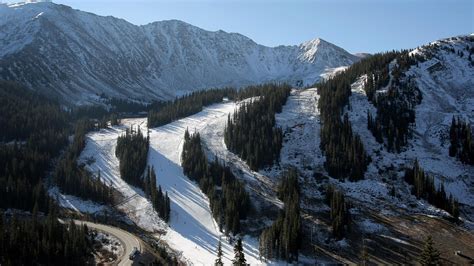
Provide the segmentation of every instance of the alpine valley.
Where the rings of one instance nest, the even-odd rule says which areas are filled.
[[[407,50],[355,55],[320,38],[292,46],[265,47],[238,33],[207,31],[178,20],[162,21],[139,26],[118,18],[100,16],[49,2],[0,5],[0,265],[64,265],[73,260],[79,264],[211,265],[322,264],[376,265],[471,265],[474,260],[474,35],[467,34],[438,40]]]

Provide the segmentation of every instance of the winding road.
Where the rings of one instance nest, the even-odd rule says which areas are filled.
[[[121,266],[128,265],[132,265],[133,261],[129,260],[128,256],[132,251],[136,247],[141,253],[142,250],[139,239],[135,236],[130,233],[118,228],[106,225],[100,224],[85,221],[73,220],[78,225],[82,225],[84,224],[91,228],[105,232],[110,234],[120,240],[124,248],[124,253],[118,259],[119,263],[117,264]]]

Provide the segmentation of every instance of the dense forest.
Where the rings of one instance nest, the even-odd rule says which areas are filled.
[[[0,264],[5,265],[65,265],[67,264],[84,265],[92,260],[91,247],[88,237],[88,231],[86,226],[77,226],[73,223],[65,224],[61,224],[58,220],[58,211],[56,206],[51,202],[47,217],[42,218],[38,218],[35,211],[31,219],[27,218],[7,217],[0,212]]]
[[[336,189],[331,184],[327,188],[325,198],[326,202],[330,207],[330,215],[333,237],[338,240],[344,238],[345,234],[350,230],[351,224],[350,203],[345,200],[344,194],[340,191]]]
[[[62,111],[59,104],[44,98],[22,87],[10,82],[0,82],[0,125],[2,129],[0,133],[0,208],[14,208],[29,211],[36,210],[47,212],[49,199],[43,180],[50,168],[51,160],[56,157],[67,144],[68,128],[68,114]]]
[[[451,193],[448,197],[445,191],[443,182],[437,190],[435,185],[434,178],[425,173],[423,169],[419,166],[418,160],[415,160],[413,168],[407,169],[405,172],[404,178],[407,183],[413,186],[412,189],[412,194],[416,196],[419,200],[421,198],[427,200],[431,204],[446,211],[451,214],[454,218],[458,219],[459,215],[459,204],[457,200],[452,197]]]
[[[298,172],[293,168],[291,168],[283,174],[281,182],[278,189],[278,196],[284,203],[284,207],[277,219],[272,225],[261,233],[259,240],[259,247],[260,255],[266,259],[282,259],[288,262],[298,261],[298,251],[300,247],[301,235],[301,223],[299,202],[300,190],[298,180]]]
[[[107,185],[102,181],[100,172],[98,172],[96,178],[82,166],[78,165],[77,161],[86,144],[86,133],[94,128],[94,124],[87,119],[77,121],[75,129],[74,140],[57,164],[53,175],[53,179],[55,183],[63,193],[77,196],[87,200],[91,200],[99,203],[106,204],[111,203],[113,199],[113,190],[111,185]]]
[[[449,156],[459,158],[460,161],[466,164],[474,165],[474,144],[472,130],[470,124],[461,120],[460,118],[456,119],[453,117],[449,133],[450,137]]]
[[[424,59],[418,56],[410,56],[407,50],[379,55],[380,65],[367,74],[367,80],[364,86],[367,96],[377,109],[377,113],[375,117],[368,113],[368,128],[380,144],[385,142],[388,151],[400,152],[402,147],[406,146],[411,135],[410,127],[415,121],[415,112],[414,107],[421,102],[421,93],[412,81],[411,77],[406,77],[404,73],[411,66]],[[392,65],[391,73],[388,63],[392,60],[396,60],[396,64]],[[387,89],[383,92],[376,92],[383,88]],[[381,65],[386,62],[385,66]]]
[[[321,130],[320,134],[321,138],[320,148],[324,153],[326,157],[325,168],[332,177],[343,179],[347,177],[352,181],[360,180],[364,178],[364,174],[370,161],[370,159],[365,150],[362,141],[358,135],[353,133],[347,114],[341,119],[343,109],[348,103],[351,92],[351,85],[359,75],[360,71],[352,65],[349,69],[342,73],[317,85],[320,96],[318,107],[321,115]]]
[[[152,203],[155,210],[161,218],[167,222],[169,221],[170,213],[170,200],[166,191],[164,194],[160,186],[157,187],[157,178],[154,169],[149,167],[145,170],[147,163],[149,144],[149,137],[144,137],[139,126],[135,131],[132,126],[129,130],[127,128],[125,134],[120,136],[117,140],[116,156],[119,158],[119,167],[122,180],[123,179],[128,183],[139,188],[143,189],[145,193]]]
[[[139,126],[135,131],[132,126],[130,129],[126,129],[126,133],[118,137],[117,141],[117,145],[115,153],[116,157],[119,159],[119,166],[121,178],[131,185],[138,187],[142,187],[143,183],[142,176],[146,168],[149,145],[149,137],[144,137]]]
[[[135,131],[132,126],[130,129],[126,129],[126,132],[117,139],[116,155],[119,160],[119,167],[121,178],[125,180],[126,182],[143,190],[152,203],[155,210],[161,218],[167,222],[169,221],[170,213],[170,201],[167,192],[163,193],[161,186],[157,186],[157,178],[154,168],[148,167],[146,170],[149,146],[149,137],[144,137],[139,126]]]
[[[262,86],[262,96],[257,99],[242,103],[238,111],[234,112],[232,117],[229,115],[224,134],[224,140],[229,150],[236,154],[246,162],[253,171],[271,165],[279,159],[280,152],[282,145],[283,134],[281,129],[276,127],[275,114],[281,112],[282,108],[290,94],[290,88],[287,84],[279,85],[270,85]]]
[[[245,219],[251,207],[249,198],[243,184],[238,181],[232,173],[229,168],[220,164],[217,159],[209,163],[203,150],[199,133],[189,134],[188,130],[185,131],[184,141],[182,156],[182,165],[184,174],[199,184],[200,189],[208,196],[212,213],[219,225],[219,229],[228,233],[238,234],[241,230],[240,220]]]
[[[409,77],[405,77],[404,72],[411,66],[424,59],[420,56],[410,56],[407,51],[374,54],[352,65],[341,73],[316,85],[320,94],[319,107],[322,122],[321,131],[321,147],[327,158],[325,166],[330,175],[337,178],[349,177],[350,180],[358,180],[363,178],[370,159],[367,155],[359,137],[352,132],[351,125],[347,118],[343,116],[344,108],[348,106],[351,93],[351,85],[359,78],[366,74],[367,79],[364,85],[364,89],[368,98],[377,109],[377,115],[368,113],[368,127],[378,142],[383,143],[385,138],[388,150],[399,152],[403,146],[407,144],[407,140],[410,136],[409,127],[415,120],[414,106],[421,102],[421,94]],[[376,91],[386,87],[388,87],[386,91],[382,93]],[[397,64],[389,64],[395,60]]]

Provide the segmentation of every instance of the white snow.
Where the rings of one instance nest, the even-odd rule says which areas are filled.
[[[147,120],[142,118],[138,119],[122,119],[123,125],[109,129],[103,129],[97,132],[88,133],[86,146],[79,159],[79,160],[86,163],[90,157],[94,159],[92,164],[85,166],[89,171],[96,175],[100,170],[101,178],[103,182],[112,186],[127,200],[117,207],[126,214],[131,220],[144,229],[152,232],[161,230],[166,227],[165,223],[160,219],[154,210],[151,203],[144,196],[142,191],[128,184],[120,178],[119,167],[119,162],[115,154],[116,145],[118,136],[124,133],[125,129],[131,125],[136,127],[145,123]]]
[[[57,187],[53,187],[48,190],[48,193],[55,199],[56,199],[61,207],[67,208],[77,212],[93,214],[93,213],[97,213],[106,210],[108,207],[89,200],[84,200],[80,198],[70,195],[62,194]]]
[[[9,58],[0,70],[1,74],[27,84],[32,88],[39,87],[46,89],[51,95],[62,96],[64,100],[72,104],[81,104],[94,102],[94,95],[104,93],[110,96],[150,100],[155,99],[171,99],[178,95],[200,89],[231,86],[238,87],[266,82],[285,81],[294,84],[301,82],[305,85],[312,84],[338,67],[347,66],[360,59],[341,48],[318,38],[299,45],[268,47],[256,43],[243,35],[221,31],[210,32],[177,20],[163,21],[140,26],[134,25],[122,19],[99,16],[60,5],[49,3],[36,4],[0,6],[0,58]],[[26,52],[37,55],[24,63],[21,59],[27,45],[31,49]]]
[[[180,250],[185,258],[196,264],[208,264],[213,263],[216,257],[216,246],[221,237],[225,256],[224,263],[229,264],[233,256],[233,247],[226,242],[224,237],[219,231],[216,223],[212,217],[207,197],[201,192],[197,184],[191,181],[183,174],[180,161],[182,149],[184,133],[187,127],[191,132],[197,131],[202,133],[208,129],[215,129],[213,122],[226,120],[228,113],[232,112],[236,107],[235,103],[229,102],[210,106],[197,114],[158,128],[150,129],[150,141],[149,164],[154,166],[156,172],[158,184],[168,193],[171,200],[171,215],[170,228],[163,238],[173,249]],[[244,249],[247,262],[253,264],[261,263],[258,259],[258,241],[249,237],[244,237]]]
[[[470,208],[474,207],[474,167],[462,163],[448,155],[449,139],[449,128],[453,115],[462,117],[468,120],[472,125],[474,120],[474,70],[467,59],[468,53],[465,49],[466,45],[474,46],[463,37],[456,38],[434,42],[442,47],[455,48],[455,53],[441,49],[435,50],[433,58],[410,68],[405,74],[414,78],[423,98],[421,104],[416,106],[416,123],[413,136],[405,150],[398,154],[387,152],[385,148],[377,142],[367,127],[367,111],[376,116],[376,108],[368,101],[362,87],[367,77],[363,76],[352,85],[352,95],[350,99],[351,110],[347,110],[354,132],[360,135],[365,148],[372,158],[372,162],[369,166],[365,180],[357,182],[343,184],[350,196],[366,202],[378,209],[389,209],[396,206],[406,209],[413,209],[407,207],[407,203],[416,203],[417,210],[442,215],[446,213],[435,209],[431,206],[422,202],[418,202],[410,193],[402,178],[403,173],[395,170],[405,167],[411,167],[416,157],[425,171],[434,176],[437,185],[443,182],[448,195],[452,194],[459,202],[465,204]],[[397,194],[401,195],[401,199],[388,196],[388,190],[391,186],[395,186]],[[412,51],[412,53],[424,54],[430,47],[421,47]],[[464,57],[458,56],[457,51],[464,51]],[[436,64],[441,66],[435,70],[430,67]],[[391,169],[395,171],[386,171]]]
[[[95,231],[94,238],[93,238],[95,242],[101,243],[101,247],[117,256],[120,256],[124,252],[122,244],[119,239],[112,235],[104,233],[100,231]]]
[[[95,162],[86,167],[94,174],[100,169],[102,181],[111,184],[126,197],[133,197],[130,201],[119,206],[137,225],[149,231],[165,231],[165,235],[159,234],[155,236],[165,241],[171,248],[180,252],[183,259],[192,264],[212,264],[216,257],[216,250],[219,239],[222,239],[225,264],[230,263],[233,256],[233,246],[228,244],[224,235],[220,233],[210,211],[208,199],[200,190],[197,184],[191,181],[183,174],[180,162],[184,133],[185,129],[196,130],[202,130],[210,125],[212,121],[224,117],[236,107],[235,103],[230,102],[211,106],[197,114],[157,128],[149,129],[150,139],[149,164],[154,166],[157,177],[157,182],[163,190],[168,192],[171,202],[171,218],[168,226],[159,218],[148,200],[141,195],[141,191],[129,185],[120,178],[117,159],[115,155],[116,139],[129,125],[140,126],[143,132],[147,132],[146,119],[122,119],[123,126],[116,127],[89,134],[86,147],[81,155],[81,160],[86,162],[88,158],[94,158]],[[258,240],[245,235],[243,239],[245,255],[248,263],[255,264],[262,264],[258,259]]]

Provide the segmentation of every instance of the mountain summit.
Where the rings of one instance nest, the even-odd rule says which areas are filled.
[[[113,97],[145,99],[168,99],[194,90],[212,87],[239,86],[274,81],[284,81],[293,84],[310,84],[320,79],[322,74],[333,68],[349,65],[360,59],[341,48],[321,39],[316,39],[299,45],[271,47],[260,45],[240,34],[219,31],[213,32],[204,30],[181,21],[173,20],[156,22],[141,26],[134,25],[122,19],[100,16],[73,9],[67,6],[49,3],[0,5],[0,79],[16,80],[47,95],[64,100],[71,104],[80,104],[94,101],[95,95],[103,93]]]

